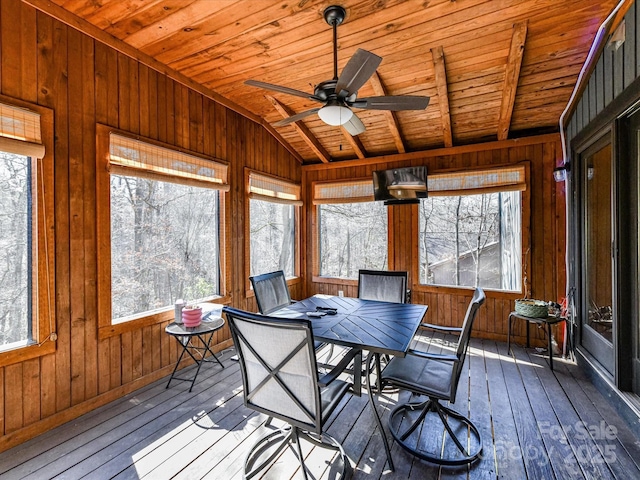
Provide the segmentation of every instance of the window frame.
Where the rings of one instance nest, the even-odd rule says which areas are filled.
[[[248,299],[255,296],[249,277],[251,276],[250,266],[251,242],[250,234],[251,230],[250,217],[250,203],[251,199],[250,184],[250,179],[252,175],[259,178],[272,179],[277,182],[289,184],[301,190],[301,185],[291,180],[274,175],[268,174],[245,166],[244,171],[245,212],[244,233],[244,249],[245,253],[244,266],[245,297]],[[302,283],[301,270],[302,266],[301,243],[301,211],[303,206],[301,193],[298,200],[283,201],[273,200],[273,203],[277,203],[290,204],[294,206],[294,277],[288,278],[286,280],[289,287]],[[268,196],[257,195],[258,199],[264,201],[269,201]]]
[[[97,279],[98,303],[98,334],[100,339],[108,338],[126,332],[140,329],[144,327],[172,320],[174,315],[173,305],[153,311],[139,314],[130,320],[113,324],[111,306],[111,240],[110,183],[109,161],[110,153],[110,134],[114,134],[180,153],[226,165],[226,162],[175,146],[132,134],[101,124],[96,124],[96,191],[97,253],[98,274]],[[225,187],[218,188],[220,207],[219,229],[220,285],[220,295],[207,300],[214,303],[229,303],[231,298],[228,288],[230,284],[228,261],[230,257],[229,244],[227,237],[228,228],[227,224],[229,203],[225,194],[229,189]]]
[[[310,210],[312,229],[311,241],[312,263],[312,283],[357,286],[359,280],[337,277],[320,276],[320,220],[319,209],[320,205],[332,203],[362,203],[374,201],[373,190],[373,178],[369,177],[326,181],[313,181],[311,187],[313,206]],[[387,205],[387,240],[388,262],[387,269],[394,270],[394,257],[388,253],[393,249],[392,220],[392,209]],[[360,188],[366,184],[370,184],[370,195],[364,195]],[[350,193],[347,188],[341,192],[339,187],[350,187],[355,186]],[[326,187],[336,187],[335,189]]]
[[[29,110],[40,115],[40,126],[41,140],[45,153],[41,160],[31,156],[32,168],[32,190],[37,197],[32,206],[33,210],[32,214],[34,230],[31,237],[35,239],[32,243],[32,292],[31,296],[32,314],[31,321],[32,341],[24,345],[0,352],[0,367],[54,353],[57,345],[56,320],[55,249],[55,214],[54,191],[55,186],[54,167],[54,117],[53,110],[37,105],[0,95],[0,103]]]
[[[491,292],[493,298],[518,299],[524,297],[529,286],[527,272],[531,272],[531,258],[529,254],[531,247],[531,231],[530,227],[531,205],[531,188],[530,161],[522,161],[506,164],[484,165],[462,170],[458,168],[434,171],[430,172],[431,176],[447,174],[467,173],[471,175],[480,171],[507,169],[519,166],[524,168],[524,188],[521,192],[521,291],[508,291],[496,289],[484,289]],[[462,291],[473,291],[474,287],[446,285],[429,285],[420,283],[420,256],[419,205],[412,205],[412,246],[412,255],[415,260],[411,262],[412,291],[426,293],[439,293],[458,294]],[[439,195],[446,196],[459,196],[461,191],[453,191],[454,195]],[[490,188],[486,193],[498,191],[496,188]]]

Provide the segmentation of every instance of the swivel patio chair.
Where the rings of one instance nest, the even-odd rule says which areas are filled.
[[[405,358],[393,357],[383,371],[381,379],[383,386],[390,385],[412,392],[412,400],[395,408],[391,413],[389,419],[390,432],[401,447],[419,458],[441,465],[463,465],[475,461],[482,452],[482,439],[477,428],[469,419],[452,409],[443,405],[441,401],[455,402],[456,393],[470,338],[472,326],[480,307],[485,302],[485,295],[482,289],[477,288],[467,310],[462,327],[443,327],[427,324],[422,325],[433,330],[458,335],[455,353],[451,354],[428,353],[410,350]],[[435,445],[433,449],[423,450],[421,442],[411,434],[416,431],[424,433],[438,423],[434,416],[438,416],[455,447],[442,449],[442,445]],[[416,395],[428,396],[425,401],[413,401]],[[428,432],[429,437],[443,436],[438,429],[438,433]],[[427,423],[428,418],[434,419],[431,423]]]
[[[407,303],[408,291],[407,292],[408,273],[404,271],[359,270],[358,283],[358,298],[368,300],[373,300],[400,303]]]
[[[250,277],[256,300],[258,309],[264,316],[276,310],[292,303],[284,272],[280,270],[272,272]]]
[[[272,272],[250,277],[250,281],[252,285],[254,292],[259,312],[265,316],[281,308],[291,304],[292,301],[284,272],[280,270]],[[323,348],[326,344],[321,342],[315,342],[315,348],[317,352]],[[330,344],[327,356],[327,361],[331,359],[334,350]]]
[[[359,270],[358,281],[358,298],[366,300],[372,300],[399,303],[407,303],[409,294],[407,287],[408,279],[408,272],[402,271]],[[374,359],[377,378],[377,389],[381,388],[380,376],[381,366],[380,354],[375,354]],[[389,361],[388,356],[385,356],[385,361]],[[365,357],[364,362],[368,361]]]
[[[263,316],[225,306],[224,310],[239,357],[242,374],[245,406],[285,422],[287,426],[268,433],[255,444],[247,455],[244,466],[244,478],[250,479],[266,470],[288,446],[296,446],[294,452],[298,457],[304,477],[308,477],[299,440],[309,441],[314,446],[332,450],[329,461],[339,475],[331,478],[349,478],[351,474],[351,465],[339,442],[324,432],[323,428],[331,414],[353,384],[338,378],[351,361],[361,361],[361,351],[350,350],[332,372],[318,378],[311,323],[306,319],[285,319]]]

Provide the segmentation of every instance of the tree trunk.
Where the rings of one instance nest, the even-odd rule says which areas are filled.
[[[287,273],[292,253],[291,250],[291,232],[294,227],[292,215],[292,208],[282,208],[282,242],[280,250],[279,260],[278,262],[279,268]]]
[[[458,197],[457,202],[456,210],[455,229],[455,247],[454,262],[455,272],[454,285],[460,285],[460,230],[460,212],[462,197]]]

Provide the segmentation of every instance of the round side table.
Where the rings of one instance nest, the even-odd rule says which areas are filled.
[[[187,381],[191,381],[190,393],[195,382],[203,362],[212,362],[213,360],[205,357],[208,352],[223,369],[224,366],[212,350],[210,346],[214,333],[224,326],[225,322],[223,318],[219,317],[214,317],[206,320],[203,320],[201,324],[195,327],[186,327],[182,324],[172,322],[165,328],[165,332],[175,338],[182,348],[181,352],[166,387],[168,388],[172,380]],[[175,374],[185,352],[192,358],[197,365],[196,372],[192,379],[176,377]],[[196,345],[192,340],[199,339],[203,346]]]

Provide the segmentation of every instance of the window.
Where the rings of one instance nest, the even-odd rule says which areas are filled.
[[[0,241],[0,261],[3,267],[1,276],[0,309],[3,327],[0,333],[0,343],[3,348],[9,348],[13,345],[23,345],[32,340],[31,314],[31,249],[33,213],[31,207],[31,157],[2,151],[0,155],[0,203],[3,213],[0,217],[0,231],[3,232]]]
[[[314,185],[314,201],[317,205],[319,254],[318,265],[319,276],[349,279],[357,279],[359,269],[387,269],[388,259],[387,208],[382,202],[373,202],[373,180],[358,180],[350,182],[328,183],[318,183]]]
[[[266,273],[282,269],[288,279],[297,276],[296,219],[298,207],[302,204],[301,199],[300,186],[283,180],[254,172],[248,172],[249,213],[250,232],[249,236],[250,276]]]
[[[428,178],[429,198],[420,201],[419,212],[419,247],[420,263],[419,278],[421,284],[474,287],[479,286],[484,288],[508,291],[520,291],[522,287],[522,208],[521,191],[525,189],[524,166],[450,174],[432,175]]]
[[[112,319],[116,322],[128,319],[136,315],[172,305],[176,299],[196,300],[219,295],[219,235],[218,228],[219,196],[216,190],[129,176],[111,175],[111,285]]]
[[[0,103],[0,212],[0,298],[0,349],[3,353],[2,364],[11,363],[18,350],[21,360],[53,351],[54,342],[47,342],[48,347],[39,348],[46,340],[53,339],[54,326],[53,239],[52,229],[53,219],[53,170],[51,157],[45,160],[45,147],[42,137],[50,138],[52,131],[52,112],[37,107],[33,110]]]
[[[222,220],[221,191],[226,189],[227,165],[110,132],[108,136],[108,177],[109,205],[107,225],[109,225],[109,274],[107,288],[111,298],[104,300],[100,308],[108,309],[112,324],[119,324],[170,310],[175,301],[181,298],[187,301],[208,300],[218,297],[222,289],[221,230]],[[98,214],[104,219],[104,212]]]

